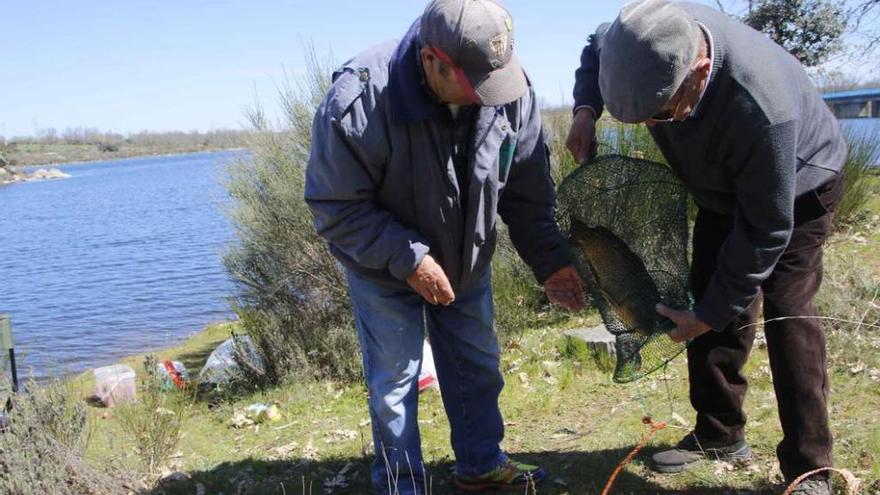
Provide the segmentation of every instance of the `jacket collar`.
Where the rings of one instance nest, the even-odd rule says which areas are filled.
[[[388,87],[392,120],[398,124],[409,124],[437,118],[442,108],[437,102],[432,99],[426,88],[419,55],[420,45],[419,38],[420,20],[417,19],[398,46],[390,62],[389,69],[389,82]]]

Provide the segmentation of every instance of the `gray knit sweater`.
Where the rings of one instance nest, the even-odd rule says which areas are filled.
[[[709,85],[694,115],[685,121],[655,125],[650,131],[668,163],[686,185],[701,208],[736,217],[733,230],[721,248],[716,269],[706,293],[695,309],[699,318],[717,330],[723,329],[757,297],[761,284],[771,273],[789,241],[793,227],[794,199],[834,179],[842,170],[847,151],[838,123],[797,60],[765,36],[707,6],[681,2],[681,6],[709,31],[714,51],[713,67]],[[598,84],[599,60],[603,34],[608,25],[602,25],[584,49],[576,76],[574,96],[576,106],[589,105],[601,114],[603,103]]]

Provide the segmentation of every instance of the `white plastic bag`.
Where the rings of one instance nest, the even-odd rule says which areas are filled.
[[[136,391],[135,372],[131,367],[124,365],[113,365],[94,369],[93,371],[96,383],[95,396],[107,407],[112,407],[116,405],[135,402],[136,398]]]
[[[253,344],[249,336],[237,336],[226,340],[212,352],[199,374],[199,382],[204,383],[222,384],[229,381],[237,376],[240,372],[239,364],[235,359],[235,346],[238,345],[251,366],[260,370],[264,369],[263,361]]]
[[[418,385],[419,393],[430,388],[437,390],[439,390],[439,385],[431,346],[426,338],[423,345],[423,353],[421,371],[419,376]]]

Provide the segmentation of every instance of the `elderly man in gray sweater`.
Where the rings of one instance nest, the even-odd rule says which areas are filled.
[[[804,473],[831,465],[832,439],[828,424],[825,334],[812,302],[822,279],[822,245],[830,230],[833,211],[840,198],[846,147],[837,123],[798,61],[767,37],[707,6],[651,0],[627,4],[613,23],[601,25],[584,50],[576,75],[574,120],[567,147],[581,161],[588,160],[594,145],[595,121],[605,108],[621,122],[645,123],[670,166],[689,189],[699,208],[694,231],[691,281],[696,303],[695,309],[658,307],[658,311],[678,324],[671,337],[689,341],[688,354],[691,402],[697,413],[696,428],[674,448],[654,455],[654,465],[661,472],[678,472],[703,459],[748,459],[751,453],[744,434],[746,418],[742,408],[748,382],[742,372],[753,343],[761,298],[770,362],[784,436],[777,451],[783,473],[790,482]],[[799,484],[797,494],[829,494],[828,476],[820,473]]]

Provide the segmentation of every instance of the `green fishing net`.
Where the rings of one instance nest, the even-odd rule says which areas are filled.
[[[678,310],[692,307],[689,291],[687,200],[686,190],[668,167],[654,162],[616,155],[606,155],[578,168],[563,181],[558,190],[560,224],[569,235],[575,263],[608,330],[615,335],[616,361],[614,380],[619,383],[634,381],[658,369],[683,351],[687,344],[673,342],[667,334],[675,325],[655,312],[655,305],[660,302]]]

